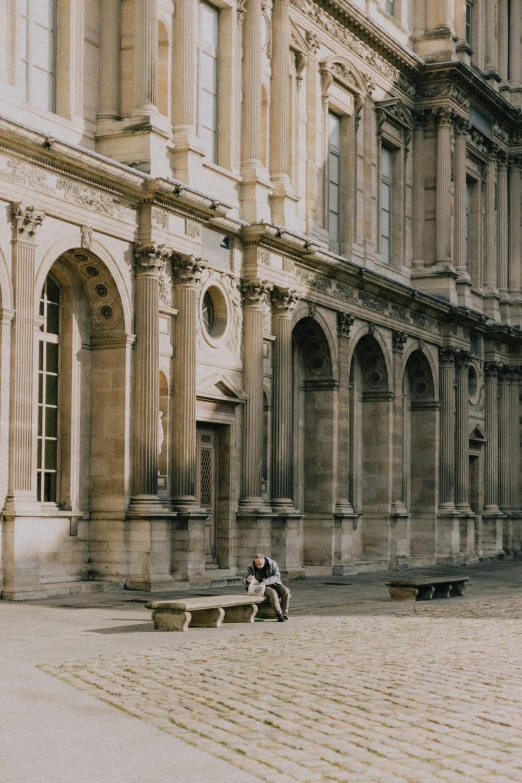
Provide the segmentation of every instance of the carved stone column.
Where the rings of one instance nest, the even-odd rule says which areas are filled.
[[[262,49],[261,45],[262,15],[262,5],[261,0],[246,0],[243,27],[243,104],[241,146],[242,169],[257,168],[261,162],[261,125]]]
[[[175,44],[173,51],[173,68],[175,76],[173,80],[173,123],[175,147],[173,153],[175,177],[183,182],[190,183],[199,172],[203,153],[198,146],[196,136],[196,88],[195,84],[196,66],[196,17],[198,4],[192,0],[180,0],[176,5],[176,12],[174,16]]]
[[[493,362],[487,362],[484,367],[485,387],[485,416],[486,438],[485,461],[485,481],[484,512],[493,513],[499,513],[499,430],[498,407],[498,385],[499,365]]]
[[[14,204],[12,213],[14,234],[13,239],[14,319],[12,337],[10,436],[9,485],[6,507],[15,513],[33,510],[36,499],[35,474],[33,455],[33,414],[35,402],[34,371],[35,318],[34,309],[34,271],[37,228],[43,223],[44,213],[22,204]]]
[[[264,306],[267,295],[272,288],[268,283],[256,281],[245,281],[242,287],[244,302],[243,318],[244,316],[243,335],[244,388],[246,399],[243,433],[243,461],[241,498],[237,516],[238,536],[237,547],[239,568],[246,568],[256,551],[269,551],[271,547],[271,509],[264,504],[262,497],[263,429],[263,334]]]
[[[163,246],[153,243],[146,245],[138,245],[135,250],[135,273],[136,283],[135,306],[135,325],[136,337],[135,360],[134,413],[134,434],[133,457],[134,461],[133,490],[129,512],[144,515],[160,512],[161,506],[158,496],[158,428],[159,394],[159,276],[172,252]]]
[[[135,6],[134,35],[134,69],[135,91],[135,104],[134,115],[146,117],[157,113],[158,54],[158,0],[140,0]]]
[[[437,111],[437,168],[436,191],[436,263],[447,265],[451,263],[451,156],[452,118],[452,114],[450,110],[442,108]]]
[[[506,553],[512,554],[518,550],[520,545],[518,529],[518,513],[517,504],[518,498],[520,433],[518,392],[519,388],[519,368],[508,365],[501,365],[499,376],[500,380],[499,429],[499,504],[506,517],[504,521],[504,541],[503,546]]]
[[[392,483],[391,533],[390,548],[390,567],[398,567],[401,563],[408,562],[410,555],[410,543],[411,539],[410,518],[406,503],[405,468],[405,462],[408,457],[408,445],[405,435],[405,399],[403,388],[405,367],[403,361],[403,352],[408,338],[406,333],[399,331],[393,331],[392,336],[394,387],[392,443],[392,458],[393,462]]]
[[[333,574],[344,575],[357,572],[353,564],[356,545],[358,515],[354,511],[350,494],[350,396],[351,392],[350,379],[350,329],[354,320],[353,315],[343,312],[337,312],[339,380],[337,419],[337,497],[334,514]]]
[[[120,115],[119,98],[120,70],[120,0],[104,0],[100,7],[101,18],[100,33],[100,90],[98,119],[118,119]]]
[[[413,223],[415,227],[413,234],[413,267],[424,267],[424,224],[425,196],[424,135],[427,122],[427,116],[425,112],[417,112],[414,116],[413,147]]]
[[[296,292],[285,289],[275,289],[272,294],[273,318],[273,330],[275,337],[273,356],[273,444],[272,467],[272,505],[275,516],[272,529],[272,553],[286,574],[296,575],[302,571],[302,549],[303,545],[302,516],[294,507],[292,498],[293,494],[293,376],[292,353],[292,314],[298,298]]]
[[[497,226],[498,230],[497,235],[497,288],[503,288],[508,275],[509,226],[509,204],[508,181],[508,162],[507,157],[504,153],[500,153],[498,157],[497,188]]]
[[[484,287],[486,297],[485,310],[489,316],[498,319],[499,307],[498,280],[497,255],[498,245],[497,208],[497,153],[492,153],[488,162],[485,199],[485,254]]]
[[[9,459],[4,462],[6,469],[8,464],[8,491],[3,513],[4,520],[2,530],[4,578],[2,597],[9,600],[18,597],[41,597],[39,590],[40,576],[39,543],[33,518],[42,512],[36,496],[36,466],[34,461],[36,433],[35,413],[36,409],[35,364],[36,355],[34,348],[41,322],[35,324],[34,272],[37,228],[42,224],[44,213],[22,204],[14,204],[12,209],[13,235],[12,249],[13,263],[14,316],[11,343],[9,434]]]
[[[290,89],[289,74],[290,31],[289,0],[274,0],[272,15],[272,66],[270,108],[270,170],[273,187],[273,194],[271,198],[272,212],[272,222],[285,225],[289,216],[288,211],[288,199],[291,189],[289,170],[291,137],[289,132]]]
[[[467,239],[466,191],[467,128],[467,122],[459,117],[455,123],[456,138],[455,143],[455,199],[454,240],[455,268],[459,276],[457,285],[459,289],[459,303],[469,306],[468,295],[469,288],[471,284],[468,266],[466,237]],[[462,288],[461,282],[466,281],[469,285]],[[461,303],[461,298],[467,300]]]
[[[205,521],[208,514],[197,508],[195,495],[196,485],[196,351],[198,292],[201,274],[206,265],[200,259],[189,255],[174,254],[172,261],[175,290],[175,306],[178,311],[175,327],[175,337],[173,371],[172,440],[173,470],[173,507],[177,512],[173,534],[173,570],[176,578],[195,580],[203,579],[205,568]]]
[[[498,72],[497,30],[497,20],[496,16],[497,10],[497,3],[493,3],[489,2],[484,5],[485,23],[485,72],[487,76],[496,80],[501,81]]]
[[[522,283],[521,266],[522,262],[521,247],[521,174],[522,158],[518,156],[511,160],[509,172],[509,251],[507,277],[507,283],[509,291],[509,313],[503,313],[504,319],[510,323],[519,323],[522,312],[522,297],[521,293]]]

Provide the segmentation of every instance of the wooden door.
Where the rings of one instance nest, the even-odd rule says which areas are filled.
[[[217,436],[215,429],[208,427],[202,427],[197,429],[197,499],[199,507],[207,511],[209,515],[205,527],[205,556],[208,563],[216,563],[216,499],[217,495],[216,486],[216,458]]]

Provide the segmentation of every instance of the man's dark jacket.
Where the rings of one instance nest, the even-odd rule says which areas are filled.
[[[282,585],[281,578],[277,562],[265,556],[265,565],[260,569],[256,568],[254,560],[248,567],[245,579],[250,575],[255,577],[259,581],[263,581],[266,587],[276,584]],[[248,589],[248,582],[245,588]],[[263,577],[259,580],[259,576]]]

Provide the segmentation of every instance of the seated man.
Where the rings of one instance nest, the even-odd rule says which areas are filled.
[[[265,594],[269,600],[278,621],[281,622],[288,620],[288,611],[290,592],[282,583],[277,562],[267,557],[261,553],[257,553],[252,563],[248,568],[245,580],[248,588],[248,584],[255,578],[258,582],[265,585]]]

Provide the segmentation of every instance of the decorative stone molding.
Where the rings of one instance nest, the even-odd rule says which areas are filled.
[[[81,248],[84,249],[90,250],[92,245],[93,231],[92,227],[86,225],[82,225],[80,230],[81,232]]]
[[[187,255],[176,253],[172,256],[172,268],[174,279],[176,285],[182,285],[193,286],[199,284],[201,280],[201,276],[207,265],[201,258],[197,258],[192,255]]]
[[[495,362],[484,362],[484,374],[486,378],[499,378],[500,367],[499,363]]]
[[[152,221],[166,231],[168,229],[169,219],[169,214],[166,210],[159,207],[154,206],[151,211],[151,215]]]
[[[268,293],[272,291],[273,286],[265,281],[259,281],[243,281],[241,288],[244,304],[246,307],[251,306],[262,306]]]
[[[440,364],[447,366],[454,366],[457,352],[455,348],[451,347],[444,347],[440,349],[439,357],[440,355]]]
[[[311,54],[315,55],[321,46],[319,39],[317,34],[309,30],[307,30],[305,34],[307,44],[308,44]]]
[[[462,372],[467,371],[471,360],[471,352],[464,350],[456,350],[455,361],[456,369]]]
[[[32,206],[26,206],[21,203],[15,203],[12,208],[12,219],[17,239],[26,242],[34,242],[37,228],[42,225],[43,219],[46,213],[38,211]]]
[[[393,98],[384,101],[380,101],[375,104],[376,108],[377,126],[377,133],[380,134],[384,123],[389,122],[392,126],[396,127],[402,132],[412,132],[414,125],[411,112],[405,104],[398,98]]]
[[[371,77],[361,74],[353,64],[345,58],[335,56],[325,61],[320,64],[321,88],[323,103],[325,107],[328,101],[329,91],[334,82],[337,81],[344,87],[360,99],[356,103],[356,110],[362,107],[362,98],[372,93],[375,87],[375,82]]]
[[[135,270],[136,274],[152,274],[159,275],[164,268],[166,261],[171,255],[172,251],[164,246],[153,243],[142,245],[138,243],[135,246],[134,252],[135,258]]]
[[[311,0],[289,0],[292,4],[319,26],[323,30],[345,46],[365,63],[374,68],[384,76],[392,81],[397,82],[399,75],[399,70],[377,53],[375,49],[366,44],[344,25]]]
[[[195,239],[201,239],[202,229],[201,223],[195,220],[186,217],[185,222],[185,232],[188,237]]]
[[[339,337],[349,337],[350,331],[355,319],[351,314],[341,311],[337,311],[337,332]]]
[[[272,307],[276,315],[290,315],[293,311],[300,297],[298,293],[294,290],[280,288],[276,287],[272,292],[271,297]]]
[[[405,332],[399,331],[392,331],[392,348],[394,352],[402,353],[408,338],[408,336]]]

